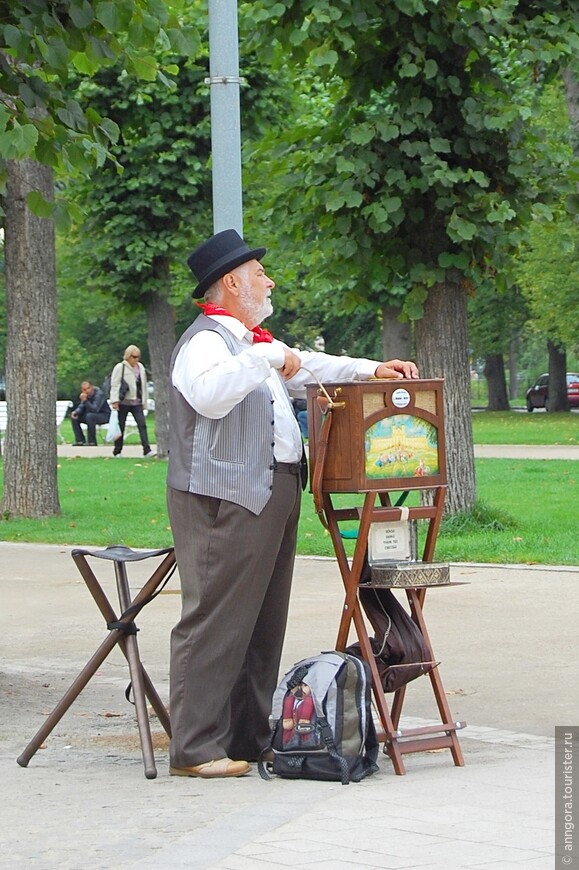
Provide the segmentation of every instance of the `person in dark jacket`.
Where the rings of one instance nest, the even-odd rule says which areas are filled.
[[[82,381],[81,390],[79,397],[80,401],[77,407],[71,413],[72,426],[75,438],[74,446],[82,446],[88,443],[88,446],[97,446],[96,426],[107,424],[109,420],[111,411],[106,398],[102,390],[87,381]],[[87,427],[88,442],[85,437],[80,423],[85,423]]]

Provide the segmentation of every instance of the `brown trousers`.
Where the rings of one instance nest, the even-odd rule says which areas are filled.
[[[168,505],[182,590],[182,614],[172,633],[170,675],[171,765],[180,767],[195,765],[228,755],[233,759],[255,760],[268,740],[272,696],[279,678],[279,667],[287,619],[301,497],[299,476],[275,472],[271,498],[260,516],[225,500],[168,489]]]

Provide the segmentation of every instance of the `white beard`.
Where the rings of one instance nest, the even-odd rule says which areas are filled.
[[[246,313],[246,321],[256,325],[260,324],[273,313],[273,306],[269,297],[266,297],[260,304],[252,299],[250,289],[245,283],[240,292],[240,298]]]

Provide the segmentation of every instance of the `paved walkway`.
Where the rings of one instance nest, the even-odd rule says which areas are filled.
[[[475,445],[474,450],[476,458],[542,459],[579,460],[579,445],[554,445],[550,446],[536,445]],[[112,446],[107,444],[94,447],[76,447],[71,444],[63,444],[58,446],[58,455],[62,457],[82,457],[86,458],[99,457],[112,457]],[[143,458],[141,445],[125,444],[119,461],[124,458]]]
[[[452,578],[467,584],[428,591],[425,614],[454,719],[469,723],[459,735],[466,766],[456,768],[447,749],[406,756],[407,776],[395,776],[389,758],[382,756],[379,773],[358,785],[278,780],[263,782],[255,771],[240,780],[205,781],[168,777],[168,742],[159,726],[154,724],[158,778],[145,780],[133,712],[123,697],[129,671],[116,649],[24,770],[15,760],[104,636],[102,621],[70,557],[69,547],[0,543],[0,646],[0,762],[1,782],[0,867],[81,870],[198,868],[202,870],[350,870],[392,868],[507,870],[552,870],[554,863],[554,725],[579,724],[577,617],[579,606],[579,569],[511,566],[452,565]],[[342,586],[334,559],[297,559],[284,667],[311,653],[333,647],[342,604]],[[177,578],[139,617],[141,657],[163,698],[167,698],[168,638],[179,611]],[[438,721],[428,677],[408,686],[403,725]],[[135,586],[149,573],[145,562],[129,566]],[[110,593],[114,584],[98,563]]]
[[[544,459],[579,460],[579,446],[569,445],[474,445],[475,458],[498,458],[539,460]]]

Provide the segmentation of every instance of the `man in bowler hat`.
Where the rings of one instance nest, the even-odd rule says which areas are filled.
[[[304,397],[313,373],[319,380],[418,377],[415,363],[397,360],[383,362],[291,349],[260,326],[273,311],[271,297],[275,285],[261,264],[266,248],[252,248],[231,228],[214,235],[194,250],[187,261],[197,281],[193,294],[202,311],[177,343],[171,360],[170,431],[168,506],[182,588],[182,613],[171,634],[170,697],[171,726],[170,774],[208,778],[244,776],[268,741],[271,700],[277,684],[288,609],[300,507],[303,445],[290,397]]]

